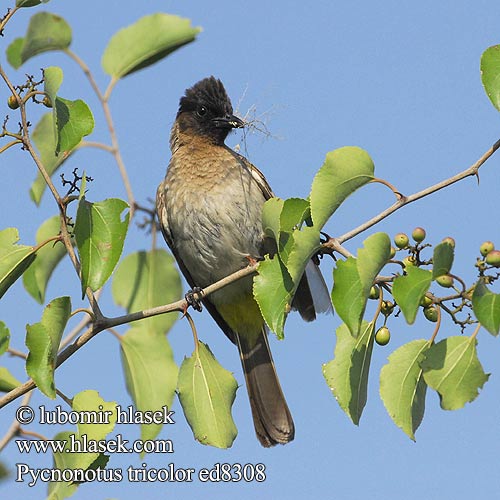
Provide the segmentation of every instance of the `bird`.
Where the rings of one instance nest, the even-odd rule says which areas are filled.
[[[276,253],[276,243],[263,235],[262,210],[264,203],[274,195],[264,175],[244,157],[224,143],[231,130],[245,127],[245,122],[234,114],[231,101],[221,81],[210,75],[186,90],[180,101],[178,111],[170,133],[171,156],[166,175],[157,190],[156,208],[160,229],[189,286],[197,290],[205,287],[247,266],[252,259],[258,261],[266,255]],[[268,342],[268,330],[252,291],[252,276],[248,276],[223,287],[200,300],[220,328],[238,348],[245,378],[257,438],[264,448],[287,443],[295,438],[295,426],[278,378]],[[327,287],[316,263],[310,260],[291,305],[307,321],[315,320],[317,312],[326,312],[331,309],[331,302]]]

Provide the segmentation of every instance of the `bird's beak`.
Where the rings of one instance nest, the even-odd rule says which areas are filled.
[[[213,118],[212,121],[217,128],[225,128],[229,129],[236,128],[243,128],[246,123],[235,115],[228,115],[224,117]]]

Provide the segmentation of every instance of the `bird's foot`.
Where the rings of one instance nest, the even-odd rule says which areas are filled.
[[[248,260],[249,264],[249,265],[253,266],[257,264],[259,262],[255,258],[250,255],[246,255],[245,258]]]
[[[202,288],[198,287],[194,287],[193,289],[187,291],[185,295],[185,299],[187,303],[186,310],[190,305],[195,311],[201,312],[202,310],[201,298],[202,292]]]

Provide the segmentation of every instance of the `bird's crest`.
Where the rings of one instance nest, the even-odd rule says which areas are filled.
[[[222,82],[214,77],[210,76],[198,82],[190,88],[185,91],[185,95],[180,99],[179,113],[183,111],[189,111],[195,109],[197,105],[201,104],[215,111],[219,112],[221,116],[233,113],[232,105]]]

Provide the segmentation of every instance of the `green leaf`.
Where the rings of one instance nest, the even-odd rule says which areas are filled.
[[[78,202],[80,202],[85,196],[87,189],[87,176],[85,170],[84,170],[81,177],[78,198]]]
[[[27,325],[26,345],[29,350],[26,366],[27,373],[33,380],[37,386],[44,394],[53,399],[56,397],[56,390],[54,382],[54,375],[56,359],[59,346],[63,333],[71,312],[71,302],[69,297],[60,297],[51,301],[44,310],[40,322],[32,325]]]
[[[291,198],[284,201],[278,198],[272,198],[265,203],[263,210],[263,229],[266,236],[275,240],[281,260],[288,270],[297,288],[309,259],[320,249],[320,234],[318,229],[314,227],[306,227],[300,228],[304,221],[310,215],[309,201],[299,198]]]
[[[265,203],[263,209],[263,230],[267,237],[275,241],[279,252],[270,259],[267,255],[265,261],[259,264],[259,273],[254,279],[254,294],[266,322],[279,338],[284,338],[284,324],[290,308],[290,304],[306,267],[312,257],[321,247],[319,230],[315,227],[305,226],[301,227],[310,214],[309,203],[305,200],[298,198],[292,198],[284,201],[278,198],[272,198]]]
[[[116,402],[105,402],[97,391],[86,390],[77,394],[73,399],[72,410],[76,412],[91,412],[102,419],[102,423],[95,424],[82,423],[78,424],[78,430],[77,434],[70,432],[61,432],[53,439],[66,442],[64,453],[54,452],[54,469],[65,470],[69,469],[73,470],[78,469],[86,470],[90,469],[105,468],[109,458],[98,452],[70,452],[71,439],[75,440],[75,448],[78,440],[83,445],[82,435],[86,435],[87,444],[104,441],[106,437],[114,428],[117,419]],[[50,482],[48,500],[58,500],[71,496],[75,491],[79,483],[71,482]]]
[[[56,66],[51,66],[44,69],[44,91],[50,99],[51,103],[54,103],[59,89],[62,83],[63,79],[63,72],[61,68]]]
[[[92,132],[94,125],[93,115],[87,105],[82,100],[70,101],[56,96],[58,86],[62,80],[62,71],[60,74],[57,67],[52,67],[45,70],[49,76],[46,90],[50,92],[50,99],[54,103],[53,112],[45,114],[37,125],[32,135],[33,140],[40,154],[40,159],[50,177],[69,156],[74,149],[81,141],[83,137],[88,135]],[[39,204],[46,186],[44,179],[39,172],[30,190],[30,195],[35,203]]]
[[[308,263],[312,257],[321,247],[319,230],[315,227],[307,226],[303,224],[310,216],[309,201],[299,198],[291,198],[284,201],[278,198],[272,198],[265,203],[263,209],[263,230],[267,237],[275,241],[278,252],[272,260],[262,263],[259,267],[259,276],[254,279],[254,293],[258,293],[257,299],[263,315],[270,328],[276,333],[280,339],[284,336],[283,330],[286,317],[290,309],[290,304]],[[266,247],[271,253],[275,247],[266,241]]]
[[[125,308],[128,313],[135,312],[177,301],[182,297],[182,285],[173,257],[161,248],[148,252],[142,251],[130,254],[123,259],[118,266],[115,272],[112,283],[112,295],[116,304]],[[162,335],[168,332],[178,318],[178,313],[168,313],[141,320],[140,324],[147,324],[150,331]],[[139,323],[132,323],[133,328]]]
[[[335,310],[353,333],[356,336],[363,315],[365,302],[363,298],[363,293],[358,271],[357,266],[356,258],[352,257],[348,257],[345,261],[339,260],[333,271],[334,286],[331,293],[332,300]]]
[[[353,336],[357,336],[362,320],[370,290],[376,277],[389,259],[391,245],[389,236],[385,233],[375,233],[364,241],[364,248],[359,248],[357,259],[350,257],[345,261],[339,261],[333,273],[334,281],[334,287],[331,294],[335,309],[341,318],[347,325]]]
[[[54,132],[55,128],[54,118],[52,113],[45,113],[36,126],[32,134],[32,138],[39,152],[40,159],[50,177],[56,171],[69,156],[71,152],[56,155],[56,150],[57,144]],[[46,182],[39,172],[30,189],[30,197],[38,206],[46,187]]]
[[[8,228],[0,231],[0,298],[4,295],[10,286],[18,279],[34,260],[36,256],[34,248],[29,246],[15,244],[19,239],[18,230],[15,228]]]
[[[66,250],[64,246],[61,242],[54,242],[41,247],[37,252],[37,257],[33,264],[27,269],[23,275],[23,283],[25,288],[34,299],[42,305],[45,300],[45,293],[48,282],[54,270],[58,264],[66,254]],[[59,234],[60,230],[60,216],[54,216],[43,223],[38,230],[36,236],[36,243],[39,244]]]
[[[143,17],[133,24],[119,31],[112,37],[105,50],[102,59],[102,67],[106,73],[116,78],[120,78],[151,65],[160,60],[179,48],[193,41],[201,29],[192,27],[190,20],[173,15],[159,13]]]
[[[21,382],[12,375],[8,369],[4,367],[0,367],[0,392],[9,392],[17,387],[21,385]]]
[[[179,371],[178,388],[179,397],[184,413],[196,439],[201,443],[221,448],[227,448],[231,446],[237,434],[237,430],[231,414],[231,409],[238,385],[233,375],[219,364],[210,350],[204,343],[198,342],[197,347],[191,357],[184,359]]]
[[[480,66],[482,83],[487,94],[492,103],[497,110],[500,110],[500,45],[497,45],[490,47],[482,53]]]
[[[65,431],[57,434],[53,439],[65,443],[63,451],[54,453],[53,458],[53,465],[52,469],[64,471],[65,470],[95,470],[99,468],[105,469],[109,460],[109,456],[93,453],[76,453],[71,450],[71,440],[75,440],[75,447],[78,447],[77,443],[80,439],[75,433]],[[60,500],[72,496],[81,482],[65,481],[51,481],[48,485],[48,493],[47,500]],[[89,459],[97,454],[97,458],[88,465]]]
[[[84,390],[74,396],[72,403],[72,410],[78,412],[89,411],[99,415],[103,421],[100,423],[78,423],[78,437],[86,435],[89,441],[92,440],[99,441],[105,439],[108,434],[113,431],[117,418],[117,402],[107,402],[101,398],[98,392],[94,390]],[[89,457],[85,458],[85,462],[92,463],[98,457],[99,453],[90,453],[86,455],[94,455],[89,461]],[[84,462],[79,465],[84,469]],[[106,415],[106,421],[103,420]]]
[[[50,0],[16,0],[16,7],[22,8],[23,7],[30,7],[38,5],[42,3],[46,3]]]
[[[394,281],[392,290],[393,296],[404,315],[408,324],[413,324],[415,320],[420,303],[428,290],[432,280],[432,272],[413,266],[406,267],[406,275],[402,276],[397,276]]]
[[[389,236],[385,233],[380,232],[372,235],[363,241],[364,247],[359,249],[357,253],[357,266],[360,279],[364,294],[368,297],[370,289],[374,280],[389,259],[390,255],[390,249],[391,245]]]
[[[310,196],[311,212],[312,219],[315,227],[320,230],[335,211],[349,195],[368,182],[373,179],[374,169],[373,162],[367,152],[358,147],[341,147],[333,152],[327,153],[325,161],[313,180]]]
[[[61,68],[55,66],[51,66],[44,69],[44,91],[47,95],[47,97],[52,105],[53,113],[53,118],[54,131],[55,143],[57,144],[59,140],[58,132],[57,127],[57,109],[55,105],[56,101],[57,94],[62,83],[63,79],[63,72]]]
[[[488,332],[495,336],[500,332],[500,294],[496,294],[490,291],[482,279],[480,279],[476,285],[472,297],[472,306],[474,313],[481,324]]]
[[[449,273],[451,269],[453,263],[454,255],[454,251],[453,246],[446,242],[442,242],[434,248],[433,259],[433,265],[432,278],[435,279],[438,277]]]
[[[57,97],[55,101],[54,109],[56,118],[56,128],[58,139],[56,149],[56,155],[61,152],[66,153],[70,151],[81,142],[82,138],[88,135],[93,131],[94,125],[94,118],[87,104],[81,100],[72,101]]]
[[[3,321],[0,321],[0,356],[6,352],[9,346],[10,338],[10,331],[6,325]]]
[[[380,396],[389,415],[396,425],[402,429],[411,439],[415,440],[415,432],[423,418],[425,407],[425,399],[427,386],[424,380],[420,364],[430,346],[429,342],[425,340],[414,340],[398,348],[388,358],[388,363],[382,367],[380,374]]]
[[[281,224],[280,218],[284,205],[284,200],[277,197],[273,197],[266,201],[263,206],[262,215],[262,222],[264,234],[268,237],[274,239],[278,243],[280,238]]]
[[[32,57],[44,52],[56,50],[64,50],[70,46],[72,39],[71,28],[62,17],[46,12],[40,12],[31,17],[21,53],[22,64]]]
[[[71,437],[75,435],[73,432],[64,431],[54,435],[54,440],[60,441],[65,443],[64,452],[57,452],[53,454],[53,469],[58,470],[65,470],[73,468],[75,458],[77,458],[80,454],[70,452],[71,443],[70,442]],[[77,491],[78,484],[73,482],[61,482],[49,482],[47,500],[61,500],[69,497]]]
[[[59,156],[61,152],[66,155],[74,149],[81,141],[86,136],[93,132],[94,124],[94,119],[92,113],[86,103],[81,100],[72,101],[64,99],[60,97],[55,97],[55,105],[53,109],[55,123],[56,140],[55,155]]]
[[[374,339],[374,323],[363,321],[358,337],[354,338],[345,324],[341,324],[336,330],[337,336],[334,359],[323,365],[323,376],[340,406],[356,425],[358,425],[367,400],[367,390],[368,378]]]
[[[177,384],[178,368],[174,360],[172,350],[166,337],[150,331],[142,320],[136,328],[129,330],[121,339],[121,356],[127,390],[132,398],[135,408],[141,412],[161,410],[163,406],[171,407]],[[141,429],[141,440],[154,439],[161,430],[162,424],[142,424]]]
[[[81,263],[82,294],[89,286],[94,292],[102,287],[113,271],[120,257],[128,227],[129,215],[128,210],[122,221],[122,212],[128,208],[128,204],[124,201],[119,199],[107,199],[101,202],[92,203],[83,198],[79,202],[74,230],[77,245]]]
[[[287,269],[277,254],[271,259],[267,255],[264,260],[259,263],[258,270],[258,274],[254,277],[253,286],[253,294],[259,306],[262,316],[271,330],[281,339],[284,337],[284,325],[286,318],[287,305],[290,303],[295,286],[291,277]]]
[[[428,385],[439,393],[441,408],[447,410],[454,410],[463,407],[466,403],[474,400],[479,395],[479,390],[489,378],[489,374],[485,374],[477,356],[476,347],[477,342],[475,338],[459,336],[451,336],[430,347],[421,365],[424,372],[424,379]]]
[[[312,256],[321,248],[320,239],[320,233],[316,227],[305,227],[301,229],[295,229],[292,234],[293,240],[293,245],[287,259],[286,264],[287,268],[294,283],[294,293],[298,286],[305,269]]]
[[[282,210],[280,216],[280,230],[290,232],[300,227],[305,220],[310,216],[310,206],[309,201],[301,198],[289,198],[284,201]]]
[[[18,69],[22,65],[23,61],[22,62],[21,54],[24,44],[24,37],[18,37],[13,40],[9,45],[6,50],[6,54],[8,62],[14,69]]]

